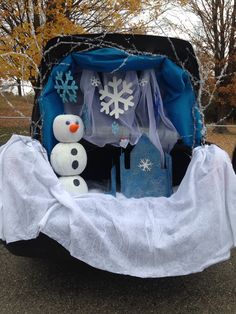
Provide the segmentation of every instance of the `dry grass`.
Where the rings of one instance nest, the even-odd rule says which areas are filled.
[[[208,127],[207,136],[207,141],[211,142],[216,144],[223,149],[228,152],[228,153],[232,158],[232,153],[236,144],[236,124],[235,127],[228,127],[228,132],[222,134],[216,133],[213,132],[214,127]]]
[[[2,93],[4,94],[0,94],[0,115],[3,116],[20,116],[19,112],[20,112],[24,115],[30,117],[31,115],[33,103],[33,96],[29,96],[21,97],[14,95],[10,93]]]
[[[10,138],[13,133],[24,135],[29,135],[29,118],[31,115],[33,104],[33,96],[21,97],[8,93],[3,93],[5,94],[0,95],[0,143],[4,143]],[[1,117],[17,117],[13,119],[2,118]],[[22,116],[24,116],[27,118],[22,119]]]
[[[15,96],[11,94],[6,93],[3,98],[0,94],[0,116],[5,116],[16,117],[20,116],[19,111],[26,117],[30,117],[33,105],[33,96],[23,97]],[[23,134],[25,135],[29,134],[29,119],[0,119],[0,143],[4,143],[13,133]],[[234,128],[228,128],[228,133],[221,134],[213,133],[213,127],[208,127],[207,141],[211,142],[216,144],[228,152],[229,155],[232,156],[232,152],[236,144],[236,124]]]

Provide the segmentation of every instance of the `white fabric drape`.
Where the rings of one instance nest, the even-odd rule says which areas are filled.
[[[230,249],[236,245],[236,178],[228,155],[215,145],[195,148],[192,159],[185,176],[177,191],[169,198],[154,198],[128,199],[121,195],[116,198],[100,193],[89,193],[73,199],[63,188],[53,171],[47,159],[46,154],[40,143],[27,137],[14,135],[4,146],[0,147],[0,238],[8,242],[35,238],[41,232],[47,235],[62,245],[75,257],[95,267],[116,273],[127,274],[140,277],[158,277],[182,275],[200,271],[212,264],[225,260],[230,257]]]

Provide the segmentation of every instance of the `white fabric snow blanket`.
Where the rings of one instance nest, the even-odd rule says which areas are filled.
[[[69,251],[71,255],[95,267],[116,273],[125,274],[141,277],[158,277],[182,275],[200,271],[213,264],[228,259],[230,255],[230,249],[236,245],[236,176],[233,171],[229,156],[222,150],[214,145],[196,148],[184,179],[176,192],[169,198],[156,198],[128,199],[121,195],[116,198],[110,195],[105,195],[101,193],[91,193],[73,198],[62,188],[47,159],[45,151],[40,143],[28,137],[14,135],[5,145],[0,147],[0,238],[8,243],[20,240],[34,239],[41,232],[47,235],[61,244]]]

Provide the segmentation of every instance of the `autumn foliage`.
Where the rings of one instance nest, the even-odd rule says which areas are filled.
[[[193,41],[200,52],[199,56],[202,66],[202,71],[204,78],[204,100],[208,110],[210,104],[212,113],[210,119],[223,122],[229,118],[236,118],[236,100],[236,35],[236,0],[211,0],[207,1],[201,0],[189,0],[187,4],[190,11],[191,11],[199,18],[202,28],[194,33],[192,37]]]
[[[186,8],[197,16],[200,23],[196,33],[188,34],[198,53],[202,66],[202,74],[204,83],[203,96],[203,105],[207,107],[210,103],[218,111],[216,120],[226,113],[221,108],[235,107],[236,83],[235,73],[236,69],[236,43],[235,39],[236,23],[235,17],[236,13],[236,0],[178,0],[173,2],[166,0],[64,0],[9,0],[0,2],[0,79],[12,78],[18,81],[29,81],[35,86],[39,70],[38,68],[42,55],[43,48],[48,40],[56,36],[73,34],[115,32],[134,33],[145,33],[151,30],[154,34],[159,35],[158,18],[173,5]],[[181,31],[186,34],[186,29]]]
[[[89,32],[110,32],[118,30],[123,31],[128,31],[126,25],[128,19],[130,23],[129,28],[138,30],[136,23],[131,20],[139,14],[143,6],[147,5],[149,1],[133,0],[122,0],[118,1],[108,0],[69,0],[65,1],[59,0],[9,0],[0,3],[0,56],[1,60],[0,67],[0,77],[5,78],[14,77],[23,80],[29,80],[34,86],[38,73],[38,68],[42,55],[42,51],[45,44],[49,39],[58,36],[72,34],[79,34]]]

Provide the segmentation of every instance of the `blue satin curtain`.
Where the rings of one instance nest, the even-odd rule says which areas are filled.
[[[53,137],[52,125],[53,121],[56,116],[64,113],[64,105],[55,88],[55,78],[58,72],[64,72],[71,71],[72,75],[79,70],[85,69],[100,72],[105,72],[128,71],[132,70],[139,71],[147,69],[155,69],[158,83],[161,90],[164,107],[168,116],[182,138],[184,143],[189,146],[198,146],[201,141],[201,136],[202,125],[200,111],[196,100],[196,96],[192,86],[189,73],[184,69],[177,65],[165,56],[139,55],[132,55],[125,51],[114,48],[103,48],[90,51],[75,52],[62,59],[60,63],[54,67],[48,80],[41,93],[39,100],[40,108],[43,124],[42,128],[43,140],[43,144],[49,155],[57,140]],[[155,111],[157,114],[157,107]]]

